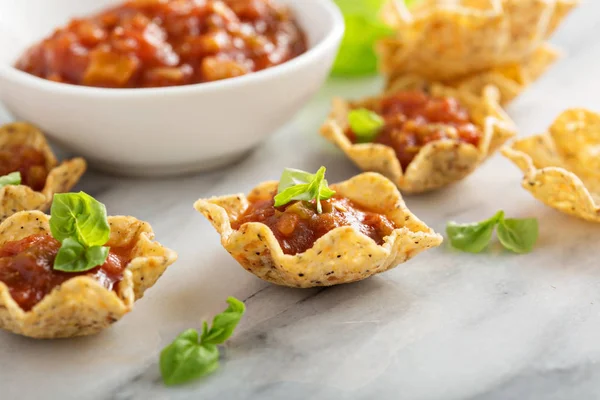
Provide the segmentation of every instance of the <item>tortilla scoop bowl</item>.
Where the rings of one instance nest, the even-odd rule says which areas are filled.
[[[482,131],[482,137],[477,147],[454,139],[446,139],[433,141],[424,146],[415,157],[406,170],[403,170],[393,148],[379,143],[352,143],[345,133],[348,126],[348,113],[355,108],[370,108],[379,101],[382,97],[372,97],[350,102],[340,98],[334,99],[331,113],[321,129],[321,135],[338,147],[362,170],[378,172],[394,182],[403,194],[417,194],[436,190],[464,179],[472,173],[500,147],[507,141],[516,135],[516,129],[513,122],[499,104],[499,92],[495,86],[486,86],[477,96],[467,90],[451,88],[437,83],[431,83],[417,76],[407,75],[395,81],[383,96],[408,90],[421,90],[435,96],[458,98],[469,112],[473,121]]]
[[[323,0],[305,0],[300,3],[292,0],[276,1],[291,7],[308,39],[309,50],[298,57],[278,66],[244,76],[221,81],[176,87],[137,89],[104,89],[57,83],[35,77],[14,68],[13,64],[27,48],[77,16],[86,16],[118,4],[123,0],[32,0],[25,2],[0,2],[0,99],[16,119],[27,121],[41,128],[49,137],[69,151],[86,158],[92,167],[119,175],[138,176],[167,176],[213,169],[236,161],[289,121],[319,89],[327,78],[344,32],[343,18],[335,5]]]
[[[501,150],[503,155],[513,162],[523,173],[522,187],[543,203],[564,213],[592,222],[600,222],[600,162],[598,156],[600,149],[600,114],[584,109],[572,109],[564,112],[558,117],[546,133],[532,136],[518,140]]]
[[[119,320],[133,309],[135,301],[143,297],[145,291],[154,285],[168,267],[176,261],[177,257],[176,253],[154,241],[154,234],[149,224],[131,217],[113,216],[108,218],[112,230],[107,246],[131,246],[131,260],[124,271],[122,279],[114,291],[107,289],[96,280],[86,275],[75,276],[55,288],[29,311],[24,311],[12,297],[6,284],[0,281],[0,328],[16,334],[38,339],[49,339],[66,338],[96,334]],[[30,235],[50,232],[49,221],[51,217],[39,211],[24,211],[13,215],[0,224],[0,247],[8,242],[20,240]]]
[[[398,31],[397,36],[385,39],[378,44],[382,72],[389,78],[405,74],[416,73],[431,81],[449,82],[459,80],[501,67],[524,63],[535,53],[554,32],[572,10],[580,4],[579,0],[493,0],[421,1],[410,7],[402,0],[388,0],[385,4],[384,19]]]
[[[23,123],[14,123],[0,126],[0,148],[12,146],[29,146],[39,151],[44,155],[46,167],[49,172],[43,189],[38,192],[25,185],[8,185],[0,188],[0,223],[10,216],[20,211],[33,210],[46,210],[50,206],[55,193],[68,192],[79,180],[86,170],[87,165],[84,159],[77,158],[59,163],[42,133],[36,127]]]
[[[266,281],[284,286],[303,288],[329,286],[359,281],[394,268],[426,250],[441,245],[443,237],[436,233],[408,210],[398,190],[391,181],[377,173],[363,173],[349,180],[331,186],[339,194],[372,211],[384,214],[398,226],[380,245],[368,237],[349,226],[335,228],[317,240],[311,249],[295,255],[285,254],[273,233],[265,224],[253,222],[242,225],[239,230],[233,230],[230,223],[246,211],[249,205],[247,197],[242,194],[197,200],[194,207],[206,217],[221,236],[221,244],[246,270]],[[271,181],[258,186],[251,192],[260,198],[274,192],[278,183]]]

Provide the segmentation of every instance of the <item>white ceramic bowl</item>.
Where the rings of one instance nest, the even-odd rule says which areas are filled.
[[[155,89],[112,89],[94,88],[55,83],[26,74],[11,66],[26,48],[76,16],[84,16],[122,2],[122,0],[45,0],[10,1],[2,0],[0,4],[0,99],[15,118],[37,125],[60,145],[77,155],[84,156],[96,168],[123,175],[159,176],[199,171],[227,164],[239,158],[288,121],[323,84],[328,75],[344,31],[343,17],[331,0],[278,0],[292,8],[309,40],[309,51],[287,63],[262,71],[233,79],[187,86]]]

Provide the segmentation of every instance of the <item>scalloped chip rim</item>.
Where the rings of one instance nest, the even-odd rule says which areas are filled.
[[[0,147],[8,145],[28,145],[42,152],[46,159],[46,166],[49,171],[45,185],[41,192],[37,192],[25,185],[7,186],[0,189],[0,222],[19,211],[36,210],[45,211],[49,206],[55,193],[68,192],[79,180],[86,170],[86,162],[82,157],[64,161],[59,165],[45,137],[37,128],[32,125],[20,122],[8,124],[0,127]]]
[[[25,336],[42,339],[63,338],[95,334],[108,327],[130,311],[135,301],[143,296],[144,292],[153,285],[164,272],[177,258],[177,253],[153,241],[154,235],[149,224],[131,217],[115,216],[109,218],[111,233],[108,245],[132,246],[132,259],[124,272],[124,276],[117,291],[108,290],[90,276],[76,276],[57,287],[30,310],[26,312],[14,301],[7,286],[0,281],[0,328]],[[39,233],[49,232],[49,216],[39,211],[24,211],[13,215],[0,224],[0,245]]]
[[[581,1],[575,0],[477,0],[453,5],[434,1],[424,1],[408,9],[403,1],[389,0],[385,5],[383,16],[386,22],[399,31],[398,37],[383,40],[378,45],[381,71],[391,78],[404,74],[417,73],[430,80],[448,82],[462,79],[501,67],[523,64],[539,49],[565,18]]]
[[[476,94],[481,92],[484,87],[490,85],[497,87],[500,92],[500,102],[504,105],[509,103],[515,99],[546,72],[554,62],[555,62],[562,56],[562,52],[549,44],[545,44],[539,47],[525,63],[510,65],[470,75],[469,77],[447,83],[449,85]]]
[[[584,109],[572,109],[564,112],[557,118],[547,133],[531,136],[514,142],[502,149],[503,155],[513,162],[524,174],[522,186],[536,198],[548,206],[570,215],[594,222],[600,222],[600,170],[592,177],[585,175],[585,165],[577,166],[584,161],[576,157],[570,157],[578,151],[585,151],[591,146],[598,148],[600,144],[600,131],[586,122],[588,116],[600,121],[600,115]],[[560,136],[568,141],[564,142],[572,147],[566,151],[556,139]],[[582,136],[574,140],[568,138],[572,134]],[[596,137],[588,137],[588,133]]]
[[[394,151],[391,147],[376,143],[354,144],[348,139],[344,132],[347,125],[347,114],[350,108],[367,106],[381,97],[368,98],[361,101],[350,103],[342,99],[334,99],[331,113],[321,129],[321,134],[338,147],[363,171],[374,171],[382,174],[393,181],[401,191],[408,194],[421,193],[437,189],[461,180],[470,174],[484,161],[507,141],[516,135],[516,129],[512,121],[498,103],[498,90],[492,86],[485,87],[481,96],[475,96],[470,91],[453,88],[437,84],[431,85],[424,80],[415,76],[406,76],[397,81],[384,95],[398,91],[418,89],[430,91],[432,95],[458,98],[464,106],[468,108],[475,123],[484,132],[478,148],[451,138],[432,142],[423,147],[405,171],[403,171]]]
[[[286,255],[271,230],[263,223],[246,223],[237,230],[231,229],[231,222],[244,212],[249,204],[246,196],[242,194],[197,200],[194,207],[209,220],[221,236],[221,244],[246,270],[269,282],[284,286],[304,288],[334,285],[358,281],[393,268],[425,250],[442,244],[443,238],[422,222],[407,209],[399,192],[392,182],[379,174],[366,173],[332,186],[341,195],[349,198],[358,204],[378,212],[383,212],[399,226],[390,236],[386,237],[383,245],[378,245],[370,238],[348,226],[336,228],[317,240],[311,249],[296,255]],[[277,182],[266,182],[254,188],[251,195],[266,196],[276,190]]]

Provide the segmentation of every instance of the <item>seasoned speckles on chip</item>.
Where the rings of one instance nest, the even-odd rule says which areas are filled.
[[[169,265],[177,259],[176,253],[153,241],[154,235],[149,224],[130,217],[117,216],[108,218],[111,229],[110,238],[106,245],[110,246],[131,248],[131,260],[127,265],[122,278],[115,291],[108,290],[92,277],[86,276],[75,276],[54,289],[29,311],[24,311],[11,296],[8,287],[0,281],[0,328],[19,334],[35,338],[62,338],[95,334],[118,320],[131,310],[135,301],[143,296],[144,292],[153,285]],[[34,234],[50,232],[48,215],[38,211],[24,211],[13,215],[0,224],[0,247],[9,242],[20,240]]]
[[[522,185],[538,199],[549,206],[571,215],[595,222],[600,222],[600,145],[600,114],[584,109],[573,109],[564,112],[557,118],[547,133],[518,140],[502,150],[503,154],[517,165],[524,173]]]
[[[509,101],[534,80],[557,58],[557,53],[544,43],[568,14],[579,2],[575,0],[460,0],[450,1],[434,0],[418,1],[408,9],[403,1],[389,0],[383,17],[397,30],[397,36],[381,41],[378,45],[381,69],[390,82],[405,74],[418,74],[429,80],[456,85],[466,82],[472,85],[476,82],[499,85],[502,91],[502,102]]]
[[[405,193],[419,193],[434,190],[458,181],[469,175],[484,161],[516,133],[514,125],[498,103],[498,90],[491,86],[483,88],[481,95],[477,96],[468,91],[435,84],[429,84],[424,80],[415,76],[405,76],[397,80],[394,84],[384,95],[397,92],[415,90],[424,90],[433,96],[457,98],[468,111],[473,122],[481,131],[482,135],[477,146],[454,139],[437,140],[425,145],[417,154],[406,170],[403,169],[393,149],[386,145],[375,143],[353,144],[345,133],[348,123],[348,114],[351,108],[371,107],[380,97],[370,98],[356,102],[348,102],[342,99],[334,99],[333,108],[328,119],[321,129],[321,134],[337,146],[362,170],[378,172],[389,178]]]
[[[48,208],[55,193],[68,192],[79,180],[86,170],[86,162],[81,157],[65,161],[59,164],[44,136],[38,129],[31,125],[24,123],[13,123],[0,127],[0,148],[16,146],[25,146],[30,147],[42,153],[46,161],[46,167],[48,173],[44,187],[41,191],[36,191],[26,185],[6,186],[0,189],[0,222],[16,212],[28,210],[44,210]]]
[[[265,224],[254,222],[244,224],[237,230],[232,229],[231,222],[247,209],[249,203],[245,194],[197,200],[195,206],[212,224],[221,236],[221,244],[245,269],[262,279],[280,285],[305,288],[319,286],[327,286],[357,281],[388,270],[408,260],[424,250],[438,246],[442,241],[442,237],[429,228],[407,209],[401,196],[394,184],[379,174],[365,173],[344,182],[331,186],[337,193],[368,209],[384,214],[398,226],[379,246],[373,240],[349,226],[335,228],[317,240],[309,250],[295,255],[285,254],[273,233]],[[277,188],[278,182],[265,182],[252,191],[253,195],[269,195]]]

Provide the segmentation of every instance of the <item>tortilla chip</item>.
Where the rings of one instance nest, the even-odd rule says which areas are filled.
[[[418,74],[427,80],[441,82],[448,84],[476,78],[480,75],[486,75],[508,67],[526,70],[533,67],[541,71],[545,70],[553,60],[546,57],[544,69],[534,66],[541,57],[535,54],[545,46],[545,42],[574,7],[579,4],[579,0],[460,0],[446,1],[436,0],[420,1],[408,8],[403,0],[388,0],[383,16],[387,23],[397,30],[397,36],[382,40],[377,46],[381,70],[390,82],[405,74]],[[528,78],[534,81],[540,74],[534,74]]]
[[[543,74],[561,55],[560,51],[548,44],[544,44],[534,52],[532,56],[525,62],[521,64],[508,65],[473,75],[467,78],[447,83],[451,86],[477,94],[486,86],[491,85],[496,86],[500,92],[500,100],[501,104],[507,104],[516,98]]]
[[[584,109],[572,109],[561,114],[546,133],[519,140],[502,150],[503,154],[517,165],[525,175],[522,182],[522,186],[547,205],[566,213],[591,221],[600,222],[600,115]]]
[[[198,200],[194,207],[206,217],[220,234],[222,245],[245,269],[262,279],[279,285],[303,288],[334,285],[358,281],[393,268],[427,249],[440,245],[443,239],[408,210],[400,194],[391,181],[376,173],[364,173],[344,182],[332,186],[339,194],[372,211],[384,214],[398,226],[381,246],[368,237],[349,226],[336,228],[317,240],[311,249],[296,255],[285,255],[271,230],[263,223],[246,223],[237,230],[232,230],[231,223],[248,208],[248,200],[243,194]],[[265,182],[254,189],[251,193],[269,195],[277,188],[278,182]]]
[[[46,210],[50,205],[55,193],[68,192],[79,180],[86,170],[86,163],[84,159],[77,158],[63,162],[59,165],[57,160],[43,134],[34,126],[24,123],[12,123],[0,127],[0,148],[7,146],[24,145],[32,147],[42,152],[46,160],[46,167],[49,172],[45,185],[41,192],[37,192],[25,185],[9,186],[0,189],[0,223],[16,212],[30,210]]]
[[[411,75],[396,80],[393,86],[386,93],[417,89],[426,91],[435,96],[456,97],[469,111],[473,122],[482,130],[483,134],[478,147],[452,139],[441,140],[432,142],[423,147],[404,172],[394,151],[391,147],[375,143],[353,144],[344,133],[348,125],[347,116],[350,109],[354,108],[367,107],[379,98],[368,98],[362,101],[349,103],[341,99],[334,99],[332,111],[328,119],[321,129],[321,134],[342,149],[353,162],[364,171],[374,171],[382,174],[392,180],[402,192],[411,194],[431,191],[461,180],[470,174],[485,160],[517,133],[513,123],[498,103],[499,94],[497,88],[490,86],[485,87],[481,96],[476,96],[467,91],[430,83]]]
[[[152,286],[170,264],[176,261],[177,257],[176,253],[153,241],[154,235],[149,224],[130,217],[117,216],[107,218],[112,229],[107,246],[123,247],[132,246],[132,259],[124,272],[124,276],[115,292],[105,288],[93,278],[86,276],[76,276],[56,288],[29,311],[24,312],[13,299],[7,286],[0,281],[0,328],[32,338],[63,338],[95,334],[118,320],[131,310],[135,301],[143,296],[145,290]],[[19,240],[37,233],[50,232],[49,223],[49,216],[39,211],[24,211],[13,215],[0,224],[0,247],[8,242]]]

